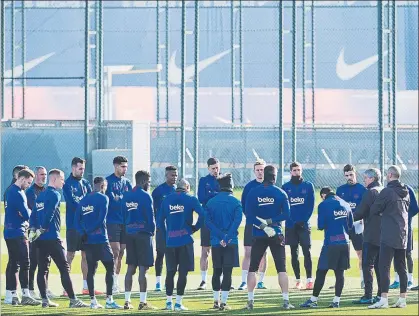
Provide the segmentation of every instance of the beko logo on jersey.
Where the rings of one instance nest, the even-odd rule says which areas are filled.
[[[338,211],[334,211],[334,216],[338,218],[346,217],[348,215],[348,211],[344,210],[340,210]]]
[[[274,198],[266,197],[262,198],[258,197],[259,206],[269,205],[274,204]]]
[[[36,204],[36,207],[37,211],[40,211],[44,209],[44,203],[42,202],[38,203],[34,203]]]
[[[352,209],[356,208],[357,204],[356,206],[356,203],[350,202],[349,204]]]
[[[94,211],[94,206],[90,205],[86,205],[88,206],[82,206],[82,211],[85,215],[86,214],[90,213]]]
[[[305,199],[303,198],[298,197],[294,198],[291,197],[290,199],[290,203],[293,205],[302,204],[304,204]]]
[[[184,206],[182,205],[169,205],[170,212],[171,211],[175,211],[170,213],[183,212],[184,210]]]
[[[138,208],[138,203],[132,202],[126,202],[126,206],[128,211],[131,211]]]

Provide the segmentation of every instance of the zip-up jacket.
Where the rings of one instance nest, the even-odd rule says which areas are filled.
[[[378,182],[374,182],[367,186],[367,191],[364,193],[361,201],[356,208],[353,214],[355,221],[364,220],[364,225],[363,240],[376,246],[380,246],[381,224],[381,216],[376,215],[372,215],[370,211],[373,204],[376,199],[383,188],[383,186]]]
[[[314,204],[315,200],[314,191],[314,187],[312,183],[307,181],[302,180],[298,185],[290,181],[284,184],[282,188],[286,193],[288,197],[290,205],[290,216],[288,220],[286,220],[286,227],[294,227],[296,223],[302,223],[306,228],[310,227],[310,219],[314,210]]]
[[[205,221],[206,225],[210,231],[211,241],[211,246],[216,247],[221,247],[220,243],[223,239],[227,243],[238,244],[238,229],[241,223],[243,213],[240,201],[229,191],[222,191],[207,203],[205,211],[206,211]]]
[[[246,212],[245,205],[246,207],[246,200],[249,193],[252,189],[262,184],[255,179],[246,184],[246,185],[243,190],[241,198],[241,200],[243,212],[246,217],[246,225],[250,224],[250,222],[248,222]]]
[[[71,229],[75,229],[74,220],[76,210],[81,200],[88,194],[92,192],[91,186],[88,180],[84,179],[85,178],[79,179],[75,178],[71,173],[70,175],[65,181],[63,189],[63,194],[65,199],[66,205],[66,228],[67,230]]]
[[[124,177],[119,178],[114,174],[112,174],[106,178],[108,185],[106,193],[109,199],[109,208],[107,218],[107,224],[124,224],[124,219],[122,213],[122,199],[126,193],[132,190],[132,186],[128,178]]]
[[[161,184],[153,190],[152,195],[153,200],[154,216],[155,220],[157,220],[157,214],[163,201],[165,197],[172,193],[174,193],[176,189],[175,185],[171,186],[169,185],[165,182],[165,183]]]
[[[207,176],[200,178],[198,188],[198,198],[200,203],[205,207],[205,206],[211,198],[212,198],[217,195],[220,190],[219,184],[216,177],[215,177],[210,174],[207,175]]]
[[[362,197],[366,190],[366,189],[361,183],[355,183],[353,186],[347,183],[337,188],[336,195],[343,199],[344,201],[348,202],[351,208],[352,212],[354,212],[357,206],[361,201]],[[359,234],[363,232],[364,227],[362,221],[358,221],[354,223],[354,229],[355,233]]]
[[[38,186],[38,185],[34,183],[33,185],[26,190],[27,203],[30,210],[33,210],[35,205],[35,201],[41,192],[45,191],[46,187],[44,186]]]

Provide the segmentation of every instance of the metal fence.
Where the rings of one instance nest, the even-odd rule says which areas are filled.
[[[2,187],[9,182],[10,170],[18,163],[63,168],[68,174],[71,156],[83,156],[89,158],[88,177],[93,175],[92,150],[132,149],[144,140],[133,138],[133,125],[122,120],[150,122],[150,166],[153,176],[153,185],[163,181],[163,167],[168,164],[177,164],[182,174],[193,182],[206,173],[206,160],[211,156],[219,157],[223,170],[234,172],[236,186],[243,186],[252,176],[252,163],[258,156],[280,167],[285,180],[288,170],[287,166],[293,159],[303,162],[305,176],[319,186],[326,184],[336,186],[343,182],[342,166],[351,162],[361,170],[371,166],[383,169],[392,162],[401,165],[406,183],[418,187],[418,5],[415,1],[87,1],[1,1],[0,44],[2,142]]]

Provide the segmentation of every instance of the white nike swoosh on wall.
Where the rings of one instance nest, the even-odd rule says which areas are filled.
[[[181,68],[177,67],[175,60],[177,51],[174,51],[169,61],[168,68],[169,82],[173,84],[181,84]],[[199,61],[198,66],[198,72],[200,72],[223,57],[231,52],[231,48],[227,50],[222,52],[218,54],[203,60]],[[195,65],[191,65],[186,67],[185,68],[185,82],[192,79],[194,76],[195,69]],[[234,47],[235,50],[238,47]]]
[[[25,73],[43,62],[48,59],[55,54],[55,52],[51,52],[53,53],[50,53],[40,57],[27,62],[25,62]],[[13,68],[14,76],[17,79],[21,76],[23,75],[23,69],[22,65],[20,65]],[[12,75],[12,69],[5,71],[5,73],[4,77],[11,77]],[[5,85],[6,85],[11,82],[11,79],[5,79],[4,81]]]
[[[349,80],[355,77],[373,65],[378,61],[378,55],[375,55],[360,61],[356,63],[351,64],[347,64],[344,60],[344,48],[341,49],[336,65],[336,73],[339,78],[344,81]],[[386,50],[382,55],[386,56],[388,52]]]

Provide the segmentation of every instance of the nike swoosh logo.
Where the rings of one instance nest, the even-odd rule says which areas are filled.
[[[53,53],[50,53],[40,57],[27,62],[25,62],[25,73],[43,62],[48,59],[55,54],[55,52],[51,52]],[[24,72],[23,71],[23,67],[24,66],[20,65],[13,68],[13,73],[15,78],[18,79],[18,77],[22,76]],[[12,71],[11,69],[6,71],[4,77],[11,77],[12,75]],[[12,81],[11,79],[4,79],[5,85],[6,85]]]
[[[339,78],[344,81],[349,80],[357,76],[364,71],[373,65],[378,61],[378,54],[365,59],[353,64],[347,64],[344,60],[344,48],[342,48],[338,57],[336,67],[336,73]],[[383,54],[385,57],[388,53],[386,50]]]
[[[168,68],[169,82],[173,84],[181,84],[181,72],[182,72],[181,68],[177,67],[175,60],[177,51],[174,51],[169,61]],[[203,60],[199,61],[198,66],[198,73],[200,72],[209,66],[222,58],[231,52],[231,48],[227,50],[222,52],[218,54]],[[195,65],[191,65],[186,67],[185,68],[185,82],[189,81],[194,77],[195,69]],[[238,47],[234,47],[235,50]]]

